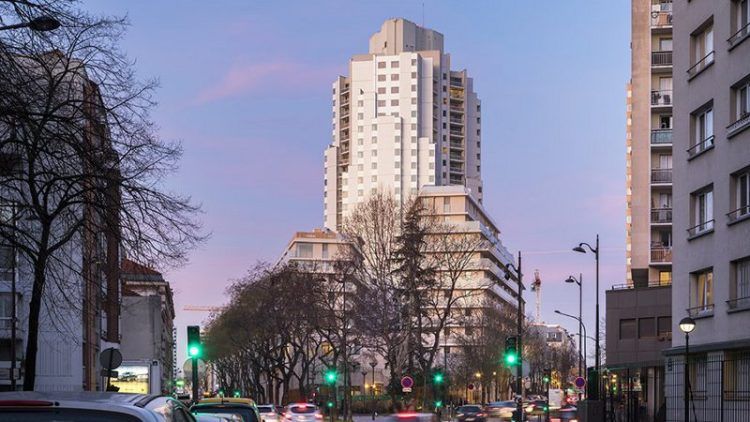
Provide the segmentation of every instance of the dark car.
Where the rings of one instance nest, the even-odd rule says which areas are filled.
[[[465,405],[459,407],[456,411],[456,417],[459,422],[486,422],[486,413],[484,413],[483,408],[479,405]]]

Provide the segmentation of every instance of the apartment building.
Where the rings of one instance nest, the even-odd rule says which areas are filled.
[[[643,408],[652,419],[664,402],[664,374],[661,352],[670,346],[668,339],[671,334],[671,290],[672,279],[673,159],[673,25],[672,0],[631,0],[631,78],[627,87],[626,162],[626,283],[606,291],[606,332],[607,368],[624,386],[637,385],[638,389],[629,393],[625,403],[634,413]]]
[[[672,294],[673,326],[672,346],[666,356],[668,418],[672,421],[683,414],[685,379],[689,381],[689,410],[697,420],[740,421],[750,418],[750,263],[750,94],[750,44],[748,26],[750,19],[747,0],[706,1],[682,1],[674,2],[674,87],[675,93],[674,116],[674,194],[674,281]],[[690,335],[688,374],[684,372],[686,338],[678,327],[679,320],[689,315],[696,325]]]
[[[352,56],[349,65],[349,76],[339,76],[332,86],[332,140],[325,152],[324,215],[325,227],[334,230],[339,229],[345,215],[371,194],[380,190],[390,193],[400,202],[404,203],[426,185],[465,185],[478,201],[482,201],[481,162],[481,106],[466,70],[451,70],[451,56],[444,52],[442,34],[402,19],[390,19],[385,22],[380,31],[370,38],[368,53]]]

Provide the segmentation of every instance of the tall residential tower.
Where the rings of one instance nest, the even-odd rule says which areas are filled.
[[[450,55],[443,51],[443,35],[403,19],[390,19],[385,22],[380,31],[370,38],[369,53],[352,56],[349,65],[349,76],[341,76],[333,83],[332,94],[333,121],[332,142],[325,152],[324,222],[327,229],[338,230],[346,214],[378,189],[389,193],[402,203],[416,195],[421,187],[427,185],[465,185],[476,200],[482,201],[481,160],[481,106],[465,70],[453,71],[450,66]]]

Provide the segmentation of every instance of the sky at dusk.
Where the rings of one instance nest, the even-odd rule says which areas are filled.
[[[367,52],[368,40],[387,18],[402,17],[443,33],[453,68],[468,69],[482,103],[482,161],[484,205],[501,228],[503,242],[513,253],[522,250],[527,281],[538,268],[542,279],[542,319],[577,331],[577,322],[554,314],[555,309],[574,314],[578,313],[578,290],[562,281],[570,274],[584,273],[584,317],[591,335],[594,331],[594,256],[574,253],[570,248],[583,241],[593,243],[598,232],[601,237],[601,290],[625,280],[625,88],[629,75],[629,0],[471,1],[311,1],[85,0],[83,6],[99,14],[128,16],[131,24],[122,44],[142,78],[158,78],[162,84],[155,98],[160,102],[153,115],[163,137],[183,142],[184,155],[179,172],[168,180],[169,187],[203,204],[205,228],[212,234],[210,240],[192,253],[189,265],[165,273],[175,292],[180,356],[184,356],[184,326],[204,320],[208,314],[181,310],[186,305],[220,305],[225,302],[225,287],[258,261],[277,261],[294,232],[323,226],[323,152],[331,138],[331,84],[338,74],[346,74],[349,56]],[[527,291],[528,313],[534,313],[534,297]],[[604,292],[600,303],[604,315]]]

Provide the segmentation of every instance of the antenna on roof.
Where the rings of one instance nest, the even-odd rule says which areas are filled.
[[[422,3],[422,26],[424,29],[425,25],[425,11],[424,0]]]

